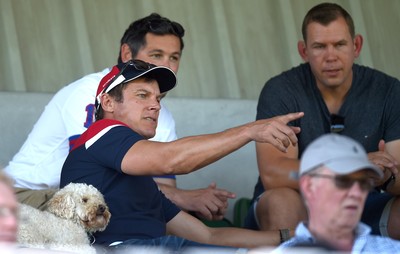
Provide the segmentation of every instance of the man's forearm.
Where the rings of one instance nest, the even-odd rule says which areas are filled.
[[[287,153],[283,153],[277,150],[269,144],[261,144],[257,143],[256,147],[257,153],[257,158],[259,170],[260,177],[265,189],[270,189],[274,188],[287,187],[292,188],[298,190],[298,182],[295,177],[298,172],[299,166],[299,161],[297,157],[297,147],[289,147]]]
[[[157,184],[161,191],[166,197],[183,210],[187,211],[185,207],[185,204],[183,196],[183,191],[175,187],[160,181],[156,181]]]
[[[230,153],[235,151],[251,141],[255,141],[265,143],[269,143],[284,153],[288,147],[297,143],[296,133],[301,129],[287,126],[287,122],[291,121],[303,116],[303,113],[295,113],[268,119],[261,120],[236,127],[218,133],[188,137],[171,142],[163,143],[142,140],[135,143],[124,157],[122,163],[122,171],[128,174],[141,175],[186,174],[201,168],[220,159]]]

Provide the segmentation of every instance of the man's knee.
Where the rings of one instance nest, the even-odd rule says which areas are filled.
[[[307,215],[306,210],[300,195],[298,191],[288,188],[280,188],[266,191],[260,198],[256,208],[256,212],[259,223],[261,229],[271,229],[287,227],[292,228],[296,226],[298,222],[306,218]]]
[[[23,188],[15,188],[15,193],[17,198],[20,203],[26,204],[39,209],[43,211],[46,207],[47,203],[51,198],[57,190],[56,189],[34,190]]]
[[[289,207],[294,208],[299,207],[299,209],[303,207],[302,200],[300,195],[298,191],[288,188],[279,188],[275,189],[272,189],[264,192],[260,199],[258,204],[262,210],[266,209],[267,211],[276,210],[281,210],[282,208]]]
[[[389,236],[394,239],[400,240],[400,230],[399,232],[400,224],[400,198],[398,197],[396,197],[391,205],[390,210],[390,214],[388,220],[387,227],[387,231]]]

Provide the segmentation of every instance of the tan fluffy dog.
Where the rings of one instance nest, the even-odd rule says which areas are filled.
[[[42,248],[82,253],[95,253],[95,249],[91,245],[88,234],[98,231],[103,231],[108,224],[111,215],[102,195],[96,188],[90,185],[79,183],[71,183],[56,192],[54,196],[49,200],[46,211],[41,211],[27,205],[21,204],[20,209],[20,224],[17,238],[18,242],[24,246],[36,248]]]

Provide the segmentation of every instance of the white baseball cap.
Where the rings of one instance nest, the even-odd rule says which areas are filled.
[[[366,151],[358,142],[349,137],[333,133],[329,133],[321,136],[309,144],[302,155],[300,163],[300,167],[299,174],[303,175],[315,169],[320,166],[325,165],[334,172],[341,175],[350,174],[357,171],[365,169],[369,169],[376,173],[381,178],[383,177],[383,173],[381,169],[376,166],[369,161]]]

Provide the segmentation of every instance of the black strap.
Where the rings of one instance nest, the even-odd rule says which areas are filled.
[[[280,234],[280,242],[282,243],[290,239],[290,230],[288,229],[281,229],[279,230]]]
[[[391,182],[394,182],[396,178],[394,174],[392,173],[390,177],[380,186],[377,188],[380,190],[382,190],[386,192],[387,190],[387,188]]]

